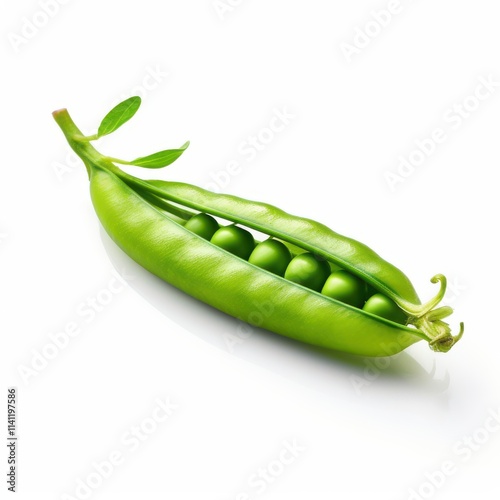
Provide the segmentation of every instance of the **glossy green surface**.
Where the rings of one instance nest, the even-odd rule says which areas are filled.
[[[363,306],[363,310],[389,320],[402,324],[406,324],[408,317],[397,305],[394,301],[382,294],[376,293],[369,298]]]
[[[286,279],[316,291],[320,291],[327,278],[330,273],[330,267],[327,261],[318,258],[311,253],[307,252],[308,253],[303,253],[293,258],[287,268],[284,277]]]
[[[199,213],[189,219],[185,224],[185,228],[207,240],[210,240],[214,234],[219,228],[219,225],[215,219],[209,215],[204,213]]]
[[[273,239],[269,239],[257,245],[248,259],[249,263],[278,275],[283,276],[289,263],[292,258],[290,250],[280,241]]]
[[[448,307],[435,308],[445,293],[446,278],[437,274],[431,281],[441,284],[438,294],[425,304],[421,303],[409,279],[398,269],[381,258],[364,244],[338,234],[318,222],[291,215],[271,205],[247,200],[229,195],[216,194],[188,184],[163,181],[144,181],[120,170],[114,163],[134,164],[100,155],[89,143],[95,136],[84,137],[65,109],[52,113],[72,148],[82,159],[89,175],[92,201],[103,226],[115,242],[131,257],[148,270],[187,293],[233,316],[251,323],[256,311],[264,306],[270,312],[259,326],[282,335],[315,345],[361,355],[382,356],[398,352],[421,339],[426,339],[434,350],[446,352],[462,336],[463,324],[459,336],[453,337],[447,324],[441,320],[453,311]],[[287,265],[284,277],[264,268],[270,259],[262,249],[251,258],[255,244],[252,234],[240,226],[256,230],[283,241],[298,254]],[[368,300],[365,311],[319,292],[326,285],[325,291],[349,301],[349,287],[352,297],[362,295],[353,284],[361,281],[365,290],[370,287],[394,300],[405,312],[409,327],[382,317],[386,310],[372,298]],[[187,142],[181,149],[167,150],[137,160],[135,164],[156,168],[169,163],[187,147]],[[356,279],[349,284],[346,278],[325,284],[332,270],[341,267]],[[204,214],[222,218],[234,224],[216,229],[208,242],[208,236],[213,228]],[[106,117],[105,130],[116,129],[124,119],[121,113],[115,112]]]
[[[329,275],[321,291],[322,294],[358,308],[362,307],[365,301],[366,285],[361,279],[344,270],[340,270],[334,272]]]
[[[130,256],[145,268],[192,296],[209,304],[231,315],[250,322],[260,305],[271,312],[259,326],[275,332],[310,344],[367,356],[381,356],[396,353],[421,339],[422,333],[365,313],[263,270],[201,238],[159,213],[112,173],[101,169],[93,169],[91,179],[91,193],[93,204],[103,226],[117,244]]]
[[[211,243],[245,260],[250,256],[255,246],[255,242],[251,233],[240,227],[232,225],[222,227],[215,232],[211,239]]]

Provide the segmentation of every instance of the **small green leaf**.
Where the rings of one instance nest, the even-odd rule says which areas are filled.
[[[141,98],[138,96],[133,96],[123,101],[113,108],[103,119],[98,129],[97,138],[107,135],[113,132],[130,119],[137,111],[141,103]]]
[[[189,145],[189,141],[184,144],[184,145],[177,149],[164,150],[144,157],[140,157],[131,161],[127,164],[148,168],[161,168],[169,165],[179,158]]]

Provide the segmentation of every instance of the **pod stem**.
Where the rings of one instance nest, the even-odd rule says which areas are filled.
[[[451,330],[448,324],[440,320],[429,321],[428,318],[424,317],[415,323],[415,326],[431,337],[429,343],[430,348],[436,352],[447,352],[462,338],[464,331],[464,323],[461,321],[458,335],[452,335]]]
[[[81,159],[84,163],[90,179],[91,164],[94,164],[104,166],[108,166],[111,162],[106,162],[105,158],[91,145],[87,138],[76,125],[66,109],[65,108],[54,111],[52,114],[57,124],[58,124],[66,138],[70,146]]]
[[[457,335],[452,335],[450,326],[442,320],[454,312],[450,306],[443,306],[436,309],[428,309],[429,304],[436,305],[442,297],[440,297],[443,286],[442,286],[439,294],[428,302],[421,308],[426,311],[417,316],[410,316],[408,319],[408,324],[412,324],[420,330],[426,335],[429,346],[433,351],[440,352],[447,352],[461,339],[464,332],[464,324],[460,322],[460,330]],[[436,275],[440,277],[433,282],[439,281],[446,286],[446,278],[441,275]],[[433,280],[438,277],[434,276]]]

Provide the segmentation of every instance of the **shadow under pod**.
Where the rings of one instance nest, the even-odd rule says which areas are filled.
[[[447,373],[444,379],[435,379],[435,364],[429,372],[416,360],[406,352],[385,358],[370,358],[343,353],[313,346],[246,324],[186,294],[147,271],[129,257],[115,244],[101,226],[100,231],[102,243],[113,265],[124,281],[150,304],[172,321],[202,340],[231,355],[264,368],[283,377],[317,390],[325,390],[329,395],[343,393],[351,396],[357,385],[384,384],[405,390],[410,386],[427,392],[442,393],[448,389],[450,381]]]

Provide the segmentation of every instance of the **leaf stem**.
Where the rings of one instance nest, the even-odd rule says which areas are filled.
[[[148,183],[127,175],[112,163],[117,163],[127,165],[131,165],[131,163],[123,160],[105,156],[98,152],[88,141],[89,137],[84,136],[74,122],[66,109],[62,109],[53,112],[53,117],[63,132],[71,148],[75,151],[85,164],[89,176],[93,164],[117,174],[119,171],[121,180],[139,193],[142,197],[162,210],[169,212],[183,220],[187,220],[197,213],[180,207],[160,197],[150,189]]]
[[[111,162],[126,165],[133,165],[131,162],[107,156],[103,156],[103,158]]]
[[[99,139],[99,137],[97,133],[95,134],[91,134],[93,135],[79,137],[78,140],[82,141],[83,142],[88,142],[93,141]]]

